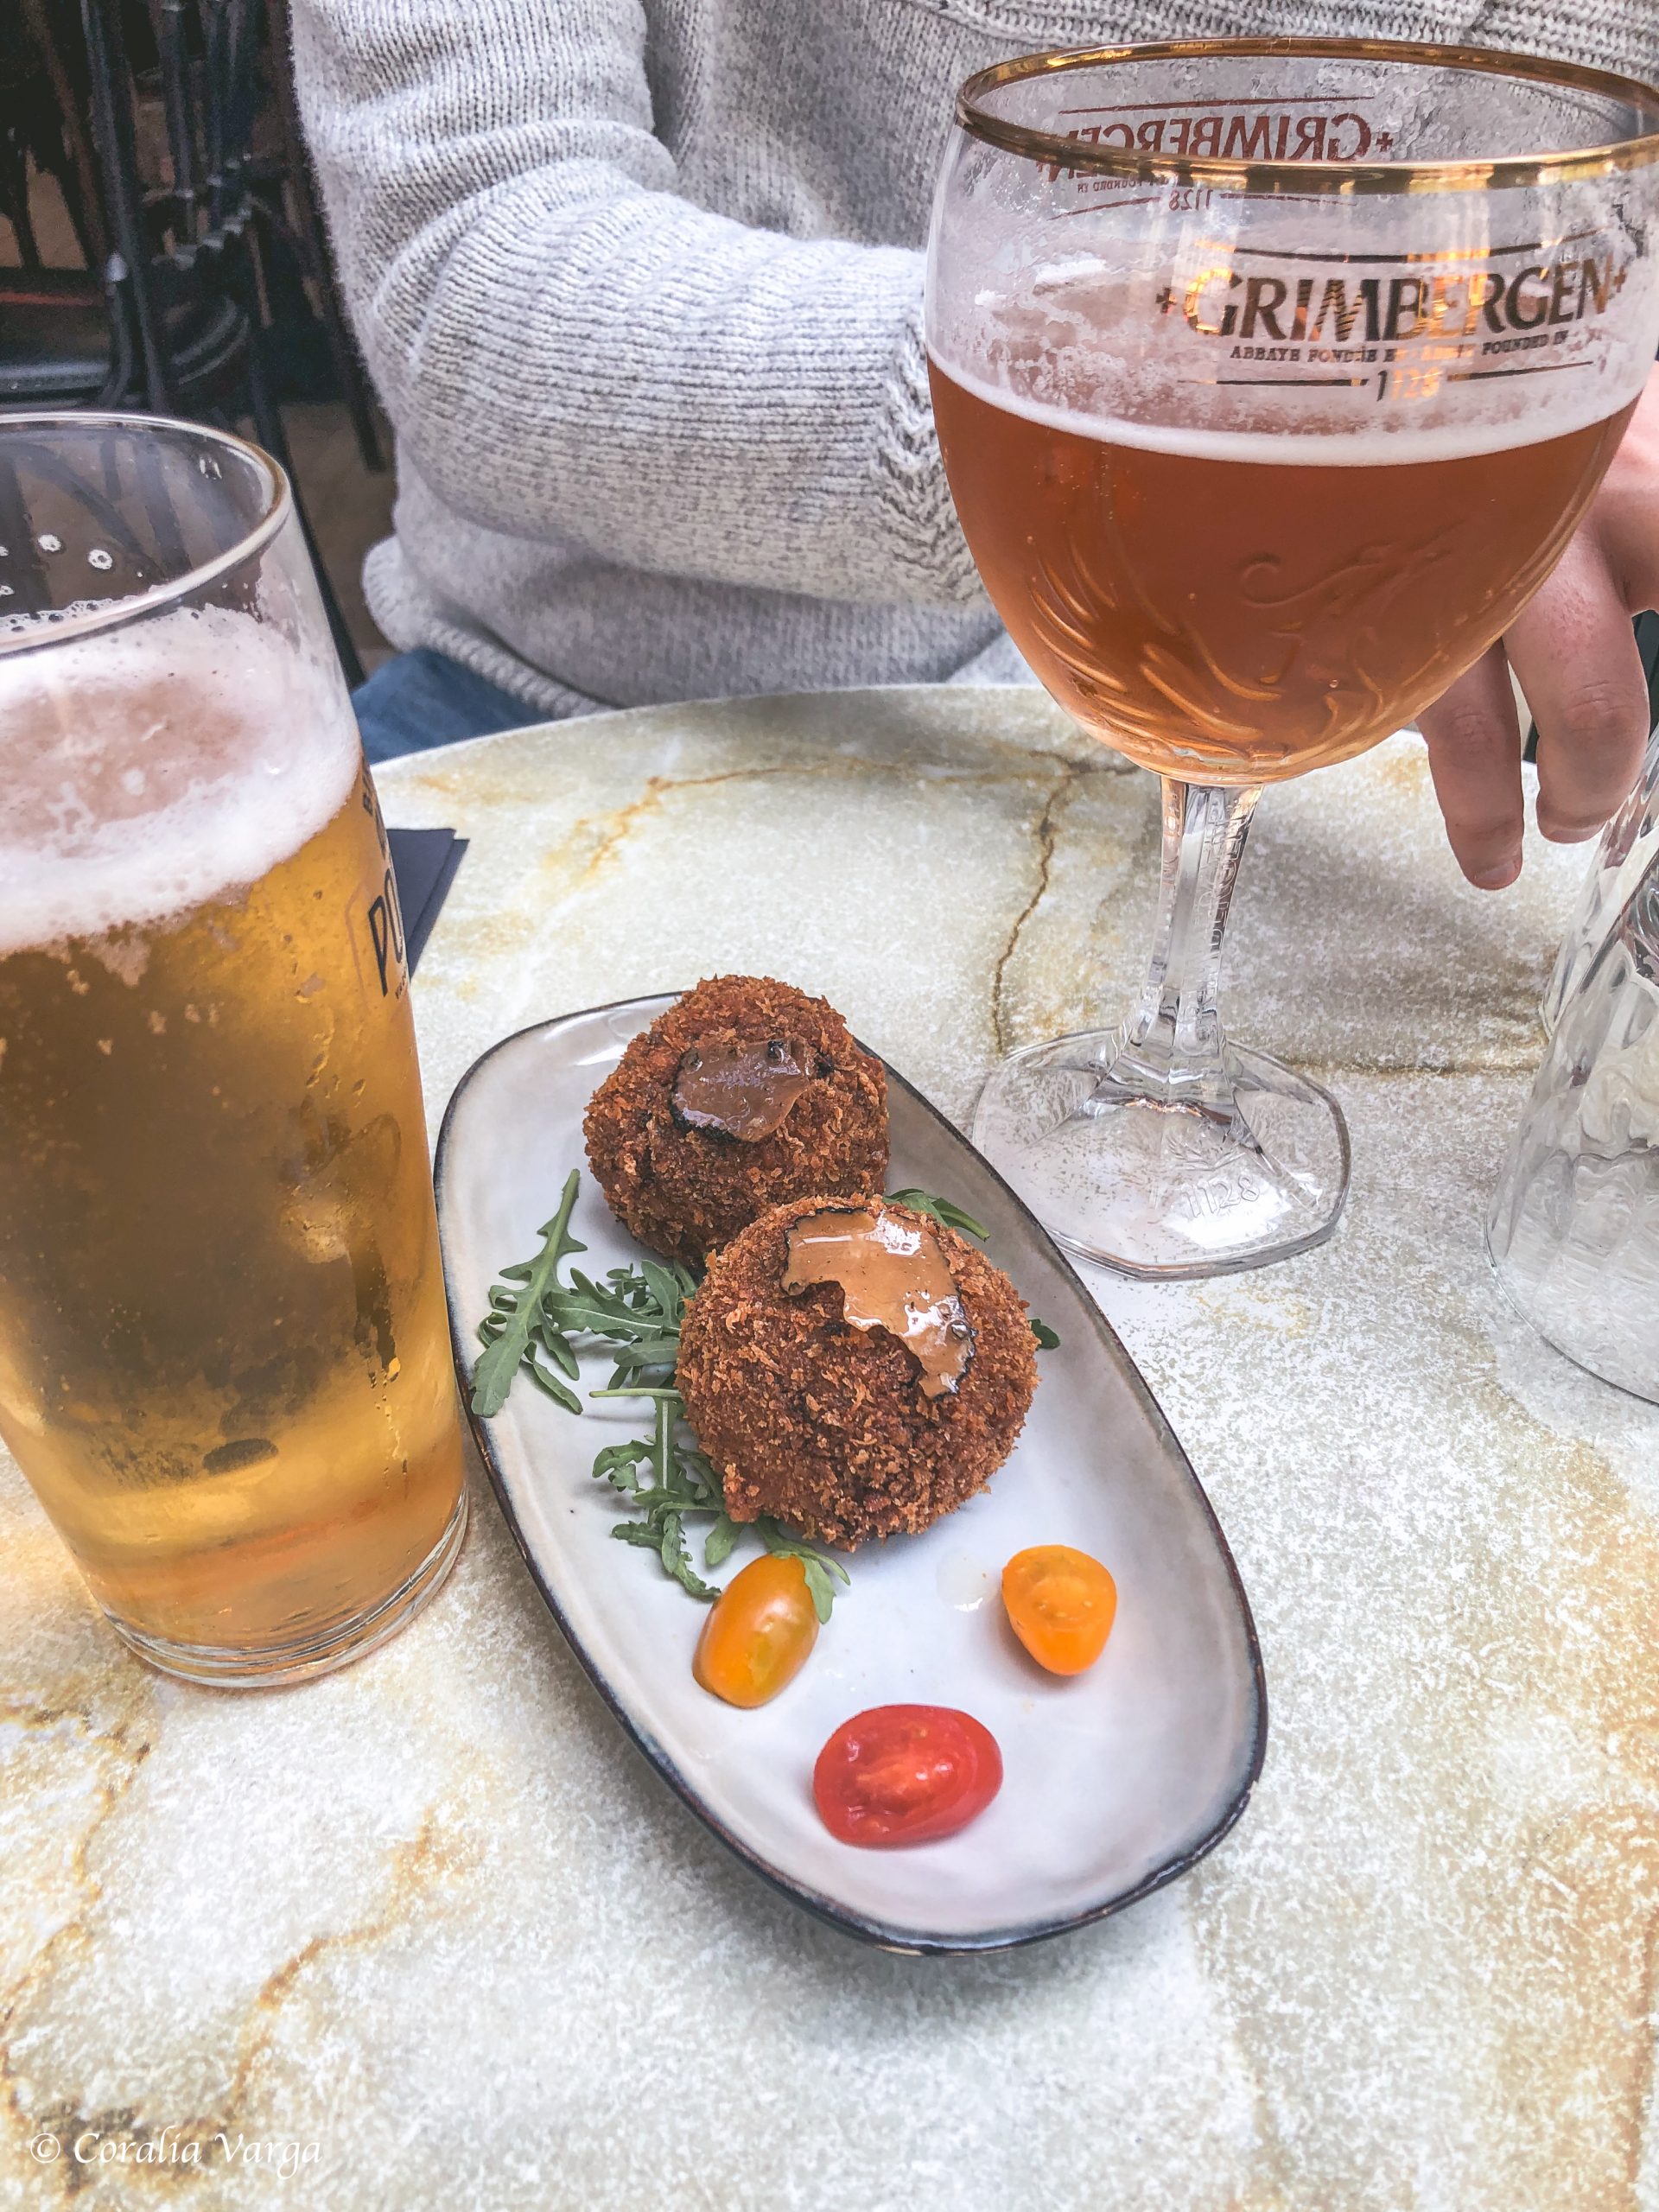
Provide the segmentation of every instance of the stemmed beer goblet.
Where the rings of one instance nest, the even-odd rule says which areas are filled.
[[[1205,1276],[1287,1256],[1330,1236],[1346,1193],[1349,1142],[1338,1105],[1319,1084],[1226,1038],[1216,1004],[1224,920],[1250,817],[1263,785],[1353,757],[1411,720],[1501,634],[1559,556],[1618,445],[1659,338],[1659,93],[1599,71],[1465,48],[1258,38],[1037,54],[988,68],[964,85],[936,202],[929,257],[926,335],[940,443],[960,518],[989,595],[1038,677],[1089,732],[1163,778],[1163,876],[1153,954],[1138,1002],[1119,1027],[1026,1047],[994,1070],[976,1109],[974,1139],[1071,1249],[1146,1277]]]

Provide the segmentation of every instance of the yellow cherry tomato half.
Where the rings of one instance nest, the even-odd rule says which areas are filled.
[[[781,1692],[798,1672],[814,1647],[820,1626],[800,1559],[770,1554],[741,1569],[712,1606],[699,1639],[693,1662],[694,1677],[705,1689],[736,1707],[760,1707]]]
[[[1047,1671],[1062,1675],[1077,1675],[1095,1664],[1104,1649],[1115,1619],[1117,1591],[1112,1575],[1097,1559],[1065,1545],[1046,1545],[1025,1549],[1008,1560],[1002,1575],[1002,1595],[1011,1626],[1031,1656]]]

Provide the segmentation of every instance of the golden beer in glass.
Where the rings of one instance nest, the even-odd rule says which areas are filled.
[[[219,434],[172,424],[80,417],[0,422],[0,1429],[114,1626],[134,1649],[166,1670],[213,1683],[264,1685],[321,1672],[389,1636],[442,1580],[465,1532],[462,1453],[401,930],[384,830],[284,480],[264,454]]]

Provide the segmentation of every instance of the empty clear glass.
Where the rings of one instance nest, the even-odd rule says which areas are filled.
[[[1649,862],[1659,854],[1659,725],[1651,734],[1641,775],[1620,810],[1607,823],[1598,847],[1594,864],[1581,889],[1541,1007],[1541,1016],[1547,1031],[1553,1032],[1563,1007],[1582,982],[1605,942],[1611,925]]]
[[[1655,853],[1617,913],[1612,925],[1560,1010],[1554,1031],[1491,1211],[1487,1243],[1500,1284],[1518,1310],[1568,1357],[1612,1383],[1659,1402],[1659,853]]]

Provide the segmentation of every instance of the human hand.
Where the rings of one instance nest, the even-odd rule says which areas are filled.
[[[1555,569],[1503,639],[1420,717],[1437,795],[1454,853],[1471,883],[1497,891],[1520,874],[1524,812],[1520,771],[1522,740],[1509,675],[1512,666],[1537,721],[1538,828],[1553,842],[1573,843],[1594,836],[1627,795],[1641,766],[1649,727],[1647,686],[1630,628],[1633,615],[1659,607],[1659,369],[1655,369],[1599,491]]]

